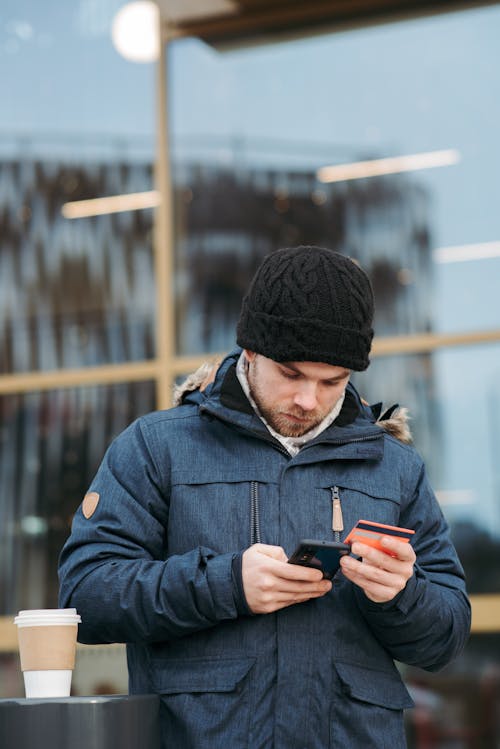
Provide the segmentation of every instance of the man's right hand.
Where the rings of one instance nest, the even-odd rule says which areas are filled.
[[[312,598],[321,597],[331,590],[332,582],[322,578],[322,574],[319,570],[298,565],[287,563],[287,557],[282,547],[262,544],[255,544],[247,549],[242,555],[242,573],[243,585],[247,604],[251,611],[257,614],[270,613],[293,604],[303,602]]]

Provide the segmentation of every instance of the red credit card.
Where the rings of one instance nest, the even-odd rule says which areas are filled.
[[[381,540],[384,535],[397,539],[404,542],[409,542],[415,531],[413,530],[360,519],[349,533],[344,542],[350,544],[356,541],[366,544],[392,556],[394,555],[381,545]]]

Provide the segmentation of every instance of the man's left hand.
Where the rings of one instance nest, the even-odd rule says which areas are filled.
[[[356,541],[352,546],[352,553],[362,558],[356,559],[351,556],[343,556],[340,562],[344,576],[352,582],[362,588],[366,596],[373,602],[380,603],[391,601],[398,593],[404,589],[408,581],[412,576],[416,555],[411,545],[388,537],[383,537],[381,543],[391,555]]]

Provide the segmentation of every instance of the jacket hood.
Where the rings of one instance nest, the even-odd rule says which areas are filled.
[[[173,397],[173,407],[179,406],[186,402],[193,403],[201,403],[205,396],[205,392],[214,381],[219,368],[223,360],[219,358],[204,362],[197,370],[187,376],[185,380],[174,388]],[[403,443],[412,444],[412,437],[409,422],[410,418],[408,409],[395,404],[382,413],[382,404],[369,405],[366,401],[360,399],[360,405],[373,423],[376,424],[389,434]],[[348,386],[354,390],[353,385]],[[230,356],[235,356],[233,351]]]
[[[173,396],[173,408],[182,405],[190,394],[198,392],[203,393],[208,386],[214,381],[217,372],[222,360],[218,359],[204,362],[199,368],[192,373],[188,375],[184,381],[174,387]],[[195,398],[190,398],[190,402],[194,402]]]

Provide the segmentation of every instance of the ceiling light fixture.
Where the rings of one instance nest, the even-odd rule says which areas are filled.
[[[322,167],[317,170],[317,179],[322,182],[334,182],[352,180],[431,168],[454,165],[460,161],[460,152],[454,149],[442,150],[422,153],[355,162],[347,164],[341,164]]]
[[[160,16],[157,4],[151,0],[139,0],[125,4],[117,13],[112,21],[111,35],[113,43],[118,52],[129,61],[143,63],[155,62],[159,55],[159,43],[160,35],[159,30]]]
[[[479,243],[456,246],[441,247],[434,250],[433,254],[433,258],[436,263],[443,263],[460,262],[478,260],[500,257],[500,241],[493,241],[491,242]]]
[[[65,218],[70,219],[82,218],[112,213],[144,209],[157,207],[160,202],[160,194],[158,190],[149,191],[134,193],[84,200],[68,202],[63,205],[61,209],[61,213]]]

